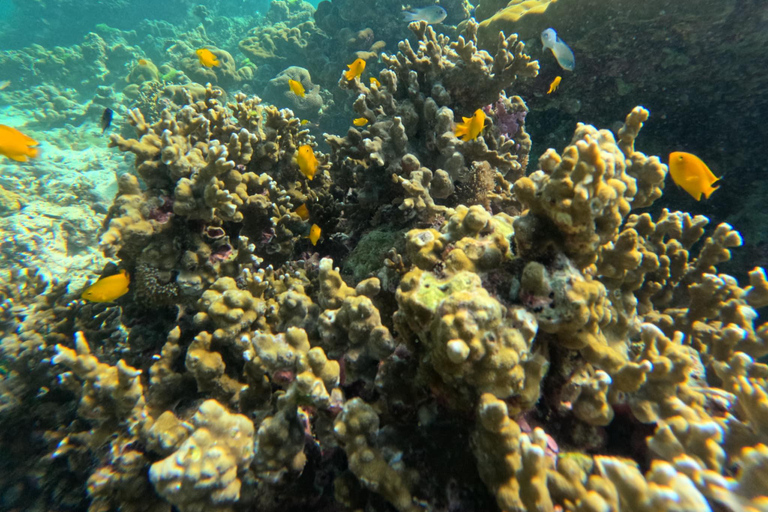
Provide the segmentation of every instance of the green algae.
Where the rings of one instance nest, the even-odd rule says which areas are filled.
[[[357,280],[361,280],[371,276],[383,267],[387,252],[394,247],[400,252],[404,252],[404,235],[407,230],[399,230],[393,231],[384,229],[367,232],[360,240],[343,264],[343,271],[351,275]]]

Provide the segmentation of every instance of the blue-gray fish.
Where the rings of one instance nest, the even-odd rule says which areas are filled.
[[[432,5],[432,6],[416,8],[412,8],[403,12],[404,20],[408,22],[417,21],[425,21],[430,24],[434,24],[442,22],[446,18],[447,14],[446,10],[442,7],[438,5]]]

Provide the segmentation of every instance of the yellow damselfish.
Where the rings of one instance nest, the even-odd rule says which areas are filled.
[[[126,294],[129,290],[130,278],[127,271],[124,269],[117,274],[102,278],[97,281],[83,292],[81,296],[84,299],[93,302],[111,302]]]
[[[25,135],[14,128],[4,125],[0,125],[0,154],[1,154],[13,160],[21,162],[25,162],[30,158],[34,158],[38,156],[38,151],[35,147],[40,143]]]
[[[557,76],[551,83],[547,92],[547,94],[551,94],[553,92],[557,90],[561,82],[562,78],[561,76]]]
[[[707,199],[719,186],[712,186],[720,179],[715,176],[704,162],[699,158],[692,154],[684,152],[671,152],[669,158],[669,165],[670,173],[674,182],[698,201],[700,201],[702,193]]]
[[[367,119],[363,117],[361,117],[354,119],[353,122],[354,125],[359,127],[364,126],[368,123],[368,120]]]
[[[305,90],[302,84],[296,80],[290,79],[288,83],[289,83],[289,87],[291,91],[295,94],[300,97],[305,97]]]
[[[198,57],[200,64],[207,67],[221,66],[216,55],[215,55],[209,50],[205,48],[200,49],[196,50],[196,54]]]
[[[486,115],[481,109],[477,109],[471,118],[463,117],[462,116],[463,122],[457,124],[456,122],[455,135],[464,141],[475,140],[482,131],[485,123]]]
[[[317,224],[313,224],[311,227],[309,236],[308,237],[313,246],[316,245],[321,235],[321,229]]]
[[[306,204],[307,203],[304,203],[294,210],[294,214],[295,213],[304,221],[308,220],[310,216],[310,213]]]
[[[349,68],[344,74],[344,75],[347,80],[359,79],[365,69],[366,63],[362,58],[358,58],[351,64],[346,66]]]
[[[312,180],[317,170],[319,163],[314,153],[313,148],[309,145],[303,145],[299,147],[296,158],[301,172],[303,174],[310,180]]]
[[[371,85],[375,85],[379,88],[381,88],[381,84],[379,80],[378,79],[374,77],[370,77],[370,79],[369,80]]]

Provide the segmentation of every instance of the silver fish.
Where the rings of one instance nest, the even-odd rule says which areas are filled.
[[[445,9],[438,5],[432,5],[432,6],[416,8],[412,8],[403,12],[404,20],[408,22],[417,21],[425,21],[430,24],[434,24],[442,22],[447,17],[447,13]]]

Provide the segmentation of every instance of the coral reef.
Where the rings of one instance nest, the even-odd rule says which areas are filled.
[[[110,146],[133,161],[134,170],[118,175],[116,195],[104,218],[99,248],[114,263],[93,262],[107,276],[123,269],[131,275],[130,291],[114,303],[89,303],[77,297],[83,287],[47,280],[42,272],[15,269],[0,276],[0,449],[0,481],[2,503],[18,509],[169,510],[417,510],[592,511],[764,510],[768,464],[768,324],[760,324],[758,310],[768,305],[768,280],[760,267],[751,271],[747,287],[719,269],[744,240],[727,222],[711,226],[708,218],[658,207],[668,168],[635,147],[649,110],[636,106],[613,132],[580,122],[561,150],[548,149],[531,170],[527,105],[515,92],[540,70],[516,35],[497,34],[493,54],[478,48],[481,26],[470,20],[455,41],[422,22],[409,25],[415,39],[399,41],[397,54],[382,54],[376,81],[345,76],[334,66],[337,92],[363,120],[342,135],[325,134],[330,153],[325,155],[297,116],[241,92],[226,92],[254,72],[216,48],[224,69],[192,69],[190,49],[207,43],[204,31],[211,14],[199,6],[200,31],[169,50],[174,68],[208,85],[162,83],[168,67],[125,66],[141,106],[125,112],[136,136],[111,132]],[[314,38],[351,38],[347,51],[374,52],[378,35],[367,32],[370,13],[382,12],[384,35],[399,13],[377,0],[367,12],[354,0],[321,2],[311,22],[305,4],[276,2],[267,14],[273,31],[260,24],[242,44],[253,57],[276,63],[265,92],[283,105],[289,77],[303,82],[307,101],[290,97],[295,110],[318,113],[329,103],[312,66],[302,66]],[[67,228],[62,221],[57,233],[83,252],[95,245],[95,227]],[[531,9],[525,20],[547,3],[485,1],[477,9]],[[457,120],[474,115],[484,121],[475,138],[457,138]],[[317,158],[318,170],[309,180],[296,161],[300,148]],[[281,61],[290,47],[299,55],[291,68]],[[339,22],[358,29],[328,35]],[[17,432],[26,432],[35,442],[19,443]]]

